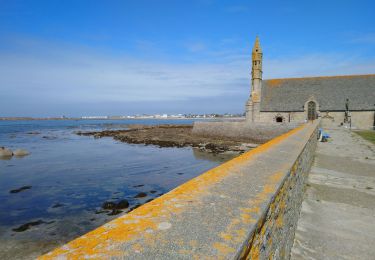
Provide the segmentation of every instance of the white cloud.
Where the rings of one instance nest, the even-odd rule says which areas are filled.
[[[0,110],[8,109],[1,106],[2,101],[13,99],[16,105],[27,99],[33,100],[40,105],[44,102],[64,104],[79,103],[143,102],[148,105],[153,102],[187,100],[203,98],[208,99],[218,97],[247,97],[249,93],[251,54],[245,50],[237,51],[224,49],[220,51],[209,53],[205,61],[198,58],[193,62],[166,61],[148,60],[127,56],[117,56],[98,50],[42,43],[37,41],[22,41],[17,43],[18,47],[11,50],[0,49]],[[266,52],[263,69],[265,78],[275,78],[351,74],[366,74],[375,72],[375,58],[365,60],[357,56],[351,56],[344,53],[322,54],[306,54],[298,57],[282,56],[276,58],[268,57]]]
[[[206,44],[205,44],[202,42],[189,42],[185,44],[185,45],[188,50],[188,51],[193,52],[199,52],[207,49]]]
[[[244,76],[239,67],[229,67],[224,64],[206,64],[200,63],[188,64],[159,62],[128,57],[116,57],[94,53],[82,49],[70,50],[55,48],[49,49],[41,48],[35,52],[7,53],[0,53],[0,89],[2,93],[12,93],[19,96],[26,95],[30,97],[37,96],[41,97],[56,98],[62,100],[121,101],[152,101],[185,99],[223,95],[237,90],[233,87],[233,83],[237,83]]]
[[[371,74],[375,73],[375,58],[364,60],[357,56],[354,56],[342,54],[328,54],[308,54],[297,57],[285,57],[274,59],[266,58],[264,62],[264,77],[267,78],[303,77],[310,76],[319,76],[342,75],[365,74]]]

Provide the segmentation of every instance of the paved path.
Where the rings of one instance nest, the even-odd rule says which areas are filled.
[[[357,135],[345,129],[326,130],[332,137],[328,143],[319,143],[317,150],[314,164],[309,175],[307,187],[297,228],[291,259],[375,259],[375,146]]]

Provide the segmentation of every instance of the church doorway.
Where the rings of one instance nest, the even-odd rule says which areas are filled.
[[[315,120],[316,118],[316,103],[313,101],[309,101],[308,104],[307,119],[310,120]]]

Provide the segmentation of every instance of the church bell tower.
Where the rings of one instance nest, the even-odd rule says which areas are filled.
[[[257,35],[252,52],[252,68],[251,75],[252,79],[251,81],[252,85],[251,90],[251,94],[246,104],[246,120],[252,122],[260,121],[260,104],[261,96],[262,74],[262,57],[263,55],[258,36]]]

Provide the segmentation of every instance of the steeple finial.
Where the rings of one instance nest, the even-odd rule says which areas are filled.
[[[256,38],[252,52],[262,53],[261,45],[260,44],[259,38],[257,35]]]

